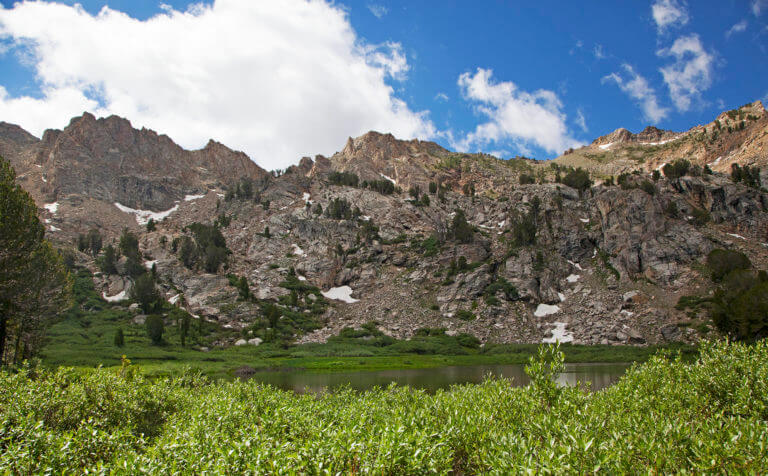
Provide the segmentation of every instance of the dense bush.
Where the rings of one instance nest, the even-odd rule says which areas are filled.
[[[391,181],[383,179],[384,180],[375,180],[363,182],[363,187],[368,188],[381,194],[388,195],[395,193],[396,189],[395,185]]]
[[[535,183],[535,179],[532,174],[521,173],[519,177],[519,183],[520,185],[533,184]]]
[[[343,186],[348,186],[357,187],[359,182],[359,177],[355,173],[349,172],[345,172],[333,171],[328,175],[328,179],[331,184]]]
[[[715,249],[708,254],[706,262],[711,274],[712,280],[718,282],[722,280],[726,275],[735,270],[750,269],[752,265],[748,257],[743,253],[735,250]]]
[[[764,271],[756,272],[750,269],[752,265],[747,256],[742,253],[730,250],[714,250],[708,255],[707,263],[713,281],[719,284],[713,296],[709,301],[710,313],[713,321],[720,331],[735,339],[750,341],[768,336],[768,276]]]
[[[662,167],[662,171],[665,177],[671,180],[673,180],[681,177],[687,175],[691,167],[691,165],[689,161],[685,159],[679,159],[667,164]]]
[[[194,240],[186,235],[175,239],[172,248],[178,252],[179,259],[189,268],[201,268],[210,273],[216,273],[220,267],[226,263],[230,252],[227,247],[225,238],[216,224],[210,225],[195,222],[185,227],[184,230],[192,233]]]
[[[348,220],[353,218],[353,213],[352,206],[346,198],[340,198],[336,197],[330,201],[325,210],[325,216],[332,219],[343,220]]]
[[[589,174],[589,172],[581,168],[577,168],[569,171],[562,179],[562,183],[568,186],[579,190],[580,192],[588,189],[592,184]]]
[[[748,166],[742,167],[735,162],[732,166],[731,177],[734,182],[741,182],[750,187],[758,188],[761,186],[760,173],[759,167],[755,166],[752,167]]]
[[[431,394],[402,387],[378,388],[362,393],[346,389],[320,394],[294,394],[250,381],[211,383],[191,372],[173,380],[146,380],[126,365],[120,370],[28,370],[0,373],[0,471],[15,474],[47,473],[260,474],[509,474],[532,473],[581,474],[598,472],[608,474],[682,473],[761,474],[768,471],[765,449],[768,445],[768,343],[752,344],[704,343],[700,359],[690,364],[660,356],[630,370],[619,382],[603,391],[588,394],[574,387],[558,387],[552,382],[563,362],[555,348],[546,348],[527,368],[532,384],[515,389],[504,379],[490,379],[479,385],[464,385]]]

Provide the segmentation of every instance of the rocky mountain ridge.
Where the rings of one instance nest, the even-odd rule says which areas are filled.
[[[316,342],[374,320],[384,334],[407,339],[420,328],[445,328],[450,333],[469,332],[485,342],[539,342],[553,339],[583,343],[652,343],[696,340],[708,331],[707,317],[674,309],[680,296],[707,292],[708,282],[700,264],[712,248],[742,249],[761,270],[768,266],[768,197],[764,190],[735,183],[723,173],[652,179],[649,173],[661,159],[686,150],[675,145],[703,132],[696,128],[682,134],[650,128],[636,135],[621,129],[549,164],[525,159],[500,160],[490,155],[453,153],[432,142],[398,140],[391,135],[372,132],[348,141],[340,152],[327,157],[304,158],[281,174],[265,172],[244,155],[212,141],[202,150],[186,151],[154,131],[132,129],[128,121],[114,117],[98,120],[86,113],[61,131],[47,131],[40,141],[15,126],[0,123],[0,151],[17,169],[19,181],[38,202],[51,239],[67,249],[78,235],[96,227],[112,243],[125,227],[137,234],[145,267],[156,269],[164,299],[182,304],[193,314],[232,332],[217,345],[262,341],[272,336],[265,314],[265,302],[280,305],[294,342]],[[224,266],[214,273],[183,262],[178,247],[196,223],[218,225],[230,253]],[[746,126],[735,133],[745,141],[732,147],[728,163],[762,164],[762,158],[748,160],[738,151],[753,150],[766,156],[761,132],[768,120],[754,105],[749,114],[741,110]],[[78,262],[96,272],[96,283],[105,298],[118,301],[132,285],[121,260],[119,274],[100,274],[92,256],[76,252]],[[566,180],[573,158],[593,160],[592,186]],[[602,166],[609,163],[631,173],[621,187],[610,184]],[[227,275],[245,277],[255,299],[241,300]],[[642,161],[621,156],[634,147],[650,148],[655,155]],[[306,286],[322,290],[328,306],[312,305],[318,299]],[[605,160],[590,159],[585,152],[597,150]],[[153,230],[145,226],[151,217],[157,224]]]
[[[768,115],[761,101],[756,101],[739,108],[721,113],[710,123],[696,126],[685,132],[665,131],[649,126],[636,135],[622,128],[597,139],[590,144],[577,150],[571,150],[554,160],[564,165],[583,167],[598,175],[609,176],[637,169],[651,171],[679,158],[685,158],[697,165],[730,174],[732,164],[765,167],[768,163]]]

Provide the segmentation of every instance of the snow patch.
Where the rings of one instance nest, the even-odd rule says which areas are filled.
[[[50,231],[54,232],[57,231],[61,231],[61,229],[55,226],[51,225],[50,226]]]
[[[48,182],[45,176],[41,176],[42,181],[45,183],[47,183]]]
[[[731,233],[727,233],[727,235],[737,238],[741,239],[742,240],[746,240],[743,236],[736,234]]]
[[[648,145],[652,146],[661,145],[677,140],[683,137],[685,135],[681,135],[676,137],[658,142],[638,142],[638,145]]]
[[[154,212],[146,210],[139,210],[130,208],[115,201],[114,205],[120,210],[125,213],[134,214],[139,225],[145,225],[149,222],[150,218],[156,222],[161,221],[172,213],[178,209],[178,204],[168,210],[160,212]]]
[[[504,227],[504,226],[506,222],[506,220],[502,220],[502,221],[498,223],[498,227]]]
[[[396,184],[396,181],[392,178],[382,173],[380,173],[380,176],[384,178],[394,184]]]
[[[117,302],[122,301],[127,299],[126,292],[125,288],[124,290],[117,294],[113,296],[107,296],[105,291],[102,294],[102,296],[106,301],[111,302]]]
[[[570,274],[570,275],[566,277],[567,282],[572,283],[574,283],[578,281],[580,277],[579,275],[574,274]]]
[[[181,293],[179,293],[169,298],[168,302],[173,305],[175,305],[179,300],[181,296]]]
[[[44,208],[50,212],[50,213],[55,215],[57,212],[58,206],[59,206],[58,202],[48,204],[44,204],[43,207]]]
[[[538,306],[534,312],[534,316],[539,317],[543,317],[549,315],[554,314],[560,311],[559,306],[555,305],[550,305],[542,303],[538,305]]]
[[[191,201],[199,199],[205,197],[204,193],[203,195],[187,195],[184,197],[184,201]]]
[[[293,254],[299,256],[304,256],[305,254],[304,250],[297,245],[298,244],[293,244]]]
[[[298,278],[299,281],[307,281],[307,278],[303,276],[299,275]]]
[[[563,343],[572,342],[574,337],[572,333],[566,330],[567,323],[557,321],[553,323],[554,327],[551,331],[551,337],[542,339],[542,342],[552,344],[558,342]]]
[[[611,143],[605,144],[599,146],[600,149],[605,150],[609,149],[614,143],[612,141]]]
[[[306,204],[310,204],[314,203],[312,202],[310,193],[304,192],[303,195],[303,200],[305,203]]]
[[[159,260],[151,260],[143,262],[146,269],[151,270],[152,268]]]
[[[563,293],[558,292],[558,297],[562,303],[563,302],[567,299]]]
[[[366,215],[360,216],[361,220],[368,222],[366,221],[370,221],[371,217]]]
[[[580,221],[583,223],[589,223],[590,220],[587,218],[588,219],[582,218],[580,218]]]
[[[723,158],[723,156],[719,156],[716,160],[712,162],[712,165],[716,165],[720,163]]]
[[[331,288],[327,291],[320,292],[323,296],[330,299],[342,301],[348,303],[354,303],[360,301],[351,297],[353,291],[350,287],[345,285],[345,286]]]

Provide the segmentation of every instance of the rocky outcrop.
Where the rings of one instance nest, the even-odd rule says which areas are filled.
[[[209,189],[226,185],[242,177],[248,177],[261,183],[268,181],[269,174],[255,164],[243,153],[234,151],[212,140],[203,149],[192,151],[183,150],[167,136],[145,129],[135,130],[127,120],[114,116],[98,120],[88,112],[74,119],[64,130],[47,130],[36,149],[35,165],[39,166],[45,178],[44,188],[52,201],[74,194],[110,203],[118,202],[131,208],[158,211],[169,209],[186,195],[203,193]]]

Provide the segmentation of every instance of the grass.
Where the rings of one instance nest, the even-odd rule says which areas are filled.
[[[516,388],[504,379],[489,379],[478,385],[462,385],[433,393],[394,386],[362,392],[344,389],[332,393],[299,395],[250,381],[212,382],[190,372],[173,379],[144,379],[127,361],[117,370],[43,370],[25,367],[15,372],[0,371],[0,474],[139,474],[585,474],[590,473],[623,474],[764,474],[768,469],[766,421],[768,417],[768,342],[754,344],[704,343],[700,357],[691,363],[659,356],[631,369],[613,386],[591,394],[574,387],[559,387],[552,378],[561,370],[564,356],[551,346],[544,346],[526,368],[532,384]]]

